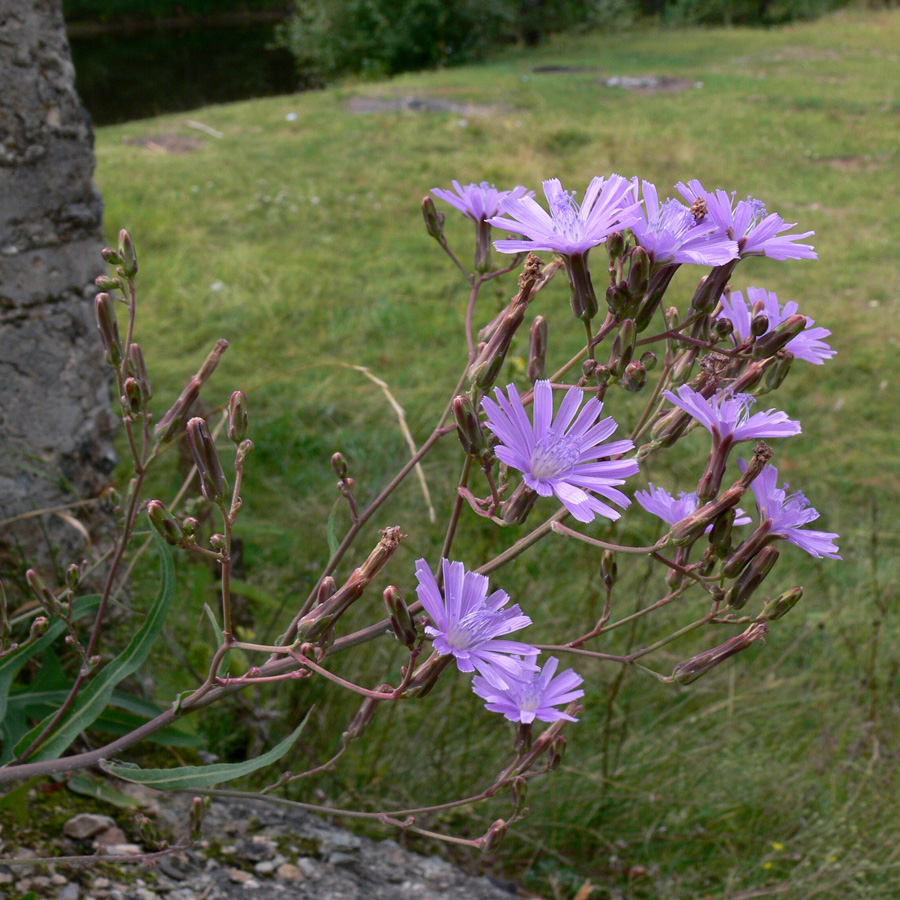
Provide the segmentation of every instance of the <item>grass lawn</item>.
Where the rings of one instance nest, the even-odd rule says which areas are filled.
[[[687,689],[663,685],[632,671],[586,664],[586,713],[571,729],[563,771],[531,787],[530,812],[491,859],[463,858],[465,864],[516,878],[545,897],[577,898],[896,898],[900,893],[897,559],[900,477],[896,439],[900,280],[900,11],[844,14],[780,30],[672,30],[558,38],[535,51],[510,51],[488,64],[232,105],[98,130],[98,177],[111,242],[120,226],[132,230],[140,256],[139,331],[161,415],[219,336],[232,343],[205,398],[213,408],[239,386],[249,393],[253,442],[240,527],[248,587],[247,632],[263,637],[291,617],[329,554],[325,523],[336,502],[330,455],[345,452],[362,499],[374,496],[409,453],[379,386],[342,364],[367,367],[390,386],[418,443],[426,437],[466,358],[461,326],[469,291],[422,227],[419,200],[433,186],[487,180],[504,189],[554,176],[581,192],[595,174],[640,175],[666,193],[690,178],[760,198],[801,230],[813,230],[820,261],[745,260],[736,272],[735,287],[764,286],[832,330],[837,356],[823,368],[797,363],[774,403],[803,422],[803,434],[778,445],[778,470],[821,511],[820,528],[839,533],[843,562],[812,560],[794,547],[782,553],[776,587],[805,584],[804,601],[757,647]],[[393,707],[337,767],[295,795],[375,809],[442,801],[488,778],[511,748],[511,734],[476,702],[461,679],[448,679],[427,703]],[[257,752],[251,735],[282,735],[314,701],[322,738],[303,752],[322,762],[356,704],[319,687],[298,685],[255,697],[206,721],[211,747],[220,753]],[[550,540],[503,571],[499,584],[551,629],[590,619],[596,558],[569,543]],[[376,529],[397,521],[410,533],[390,575],[407,595],[413,593],[412,559],[439,554],[442,530],[414,524],[426,508],[412,479],[391,510],[375,520],[342,575],[366,553]],[[562,279],[540,297],[555,361],[578,344]],[[182,630],[191,635],[214,588],[208,571],[181,563]],[[449,444],[428,460],[425,472],[439,511],[448,509],[460,461]],[[509,809],[505,799],[433,820],[432,826],[474,836]],[[653,463],[648,479],[695,480],[704,442],[694,434],[693,456]],[[344,673],[370,684],[397,653],[377,641],[364,660],[346,661]],[[483,556],[509,539],[464,519],[458,547]],[[604,85],[611,76],[681,78],[684,91],[640,92]],[[468,223],[447,209],[447,236],[465,260],[471,255]],[[211,642],[200,634],[177,641],[187,663],[203,669]],[[509,280],[484,295],[483,322],[514,290]],[[646,584],[643,571],[623,580],[623,605]],[[395,108],[408,96],[450,107],[442,111]],[[624,526],[617,536],[636,543],[653,537],[642,524]],[[697,272],[678,279],[667,300],[689,297]],[[681,642],[657,669],[697,652],[697,643]],[[166,499],[179,484],[174,465],[156,484]],[[521,339],[505,374],[523,379]],[[162,674],[161,696],[176,685]]]

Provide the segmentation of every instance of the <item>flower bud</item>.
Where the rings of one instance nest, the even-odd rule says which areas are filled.
[[[796,586],[779,595],[774,599],[767,602],[765,606],[762,614],[765,619],[769,621],[773,621],[782,617],[790,611],[802,597],[803,593],[803,587]]]
[[[188,422],[187,429],[188,442],[194,464],[198,470],[203,496],[213,502],[221,502],[226,497],[227,485],[215,444],[209,432],[207,424],[201,417],[194,417]]]
[[[753,356],[757,358],[766,358],[774,355],[802,332],[807,327],[807,320],[805,316],[799,315],[792,315],[787,318],[772,331],[759,338],[753,346]]]
[[[622,373],[631,361],[634,349],[637,333],[634,320],[625,318],[622,322],[612,347],[609,364],[613,372],[617,374]]]
[[[194,517],[186,517],[182,523],[182,528],[184,536],[186,540],[193,540],[200,526],[200,523],[198,519]]]
[[[617,284],[614,284],[607,288],[606,295],[608,310],[610,314],[618,316],[624,313],[629,304],[630,298],[627,289],[627,283],[623,281]]]
[[[26,580],[42,609],[51,617],[65,617],[65,611],[62,605],[56,596],[48,587],[36,570],[30,568],[26,573]]]
[[[661,447],[668,447],[675,443],[691,422],[691,416],[679,408],[673,408],[662,415],[651,428],[651,437],[654,442],[658,442]]]
[[[348,727],[342,734],[341,739],[344,746],[358,739],[364,734],[372,720],[377,709],[381,702],[371,697],[366,697],[362,702],[359,709]],[[390,685],[383,685],[377,690],[382,693],[389,693],[393,690]]]
[[[80,578],[80,568],[78,564],[72,563],[67,568],[65,574],[65,582],[68,589],[73,591],[77,588]]]
[[[725,318],[719,318],[715,320],[713,327],[715,335],[720,338],[726,337],[732,334],[734,330],[734,325],[731,319]]]
[[[640,360],[644,365],[647,372],[652,371],[655,367],[658,361],[657,356],[653,351],[647,350],[641,355]]]
[[[399,642],[405,646],[412,647],[417,639],[417,631],[414,625],[407,606],[399,590],[392,584],[383,591],[383,599],[387,610],[394,635]]]
[[[747,602],[774,566],[780,554],[779,550],[773,546],[767,546],[756,555],[726,595],[726,603],[734,609],[741,609]]]
[[[242,391],[234,391],[231,396],[229,401],[227,433],[230,440],[237,445],[241,443],[246,437],[248,425],[247,399]]]
[[[115,249],[108,247],[106,247],[101,250],[101,257],[110,265],[114,266],[121,265],[122,261],[119,255]]]
[[[715,519],[709,538],[710,545],[718,558],[728,555],[732,547],[732,532],[736,514],[734,507],[726,510]]]
[[[764,622],[751,624],[746,631],[729,639],[722,644],[680,663],[673,668],[672,680],[681,684],[690,684],[708,672],[728,658],[745,649],[764,637],[768,631],[768,625]]]
[[[567,740],[564,735],[561,734],[554,736],[547,754],[547,765],[550,770],[554,770],[559,767],[564,757],[567,745]]]
[[[547,320],[542,316],[536,316],[531,327],[529,339],[529,358],[527,370],[528,379],[533,383],[545,377],[546,356],[548,347],[548,327]]]
[[[612,590],[617,578],[617,563],[614,551],[606,549],[602,552],[600,563],[600,575],[603,583],[607,590]]]
[[[608,235],[606,241],[606,248],[611,262],[615,262],[618,258],[622,256],[625,250],[626,243],[622,232],[616,231]]]
[[[643,389],[646,383],[646,368],[643,363],[637,360],[632,360],[625,369],[622,378],[622,386],[630,392],[636,393]]]
[[[597,315],[599,307],[587,265],[586,254],[578,253],[570,255],[566,260],[566,266],[569,279],[571,305],[574,316],[587,322]]]
[[[132,417],[140,413],[144,406],[144,401],[139,383],[134,377],[127,377],[123,385],[123,394],[120,399],[124,410]]]
[[[128,370],[133,377],[137,380],[146,403],[152,398],[152,390],[142,351],[140,347],[137,343],[132,342],[129,346],[128,351]]]
[[[502,819],[497,819],[490,827],[484,836],[478,839],[477,843],[480,850],[485,853],[494,849],[499,845],[506,833],[507,829],[507,823]]]
[[[608,384],[612,377],[612,371],[608,365],[602,364],[597,364],[593,370],[593,376],[595,381],[600,388],[604,387]]]
[[[128,277],[133,277],[137,274],[138,268],[137,256],[131,236],[127,230],[123,229],[119,233],[119,242],[118,253],[121,260],[121,265],[123,270]]]
[[[113,300],[108,293],[99,293],[95,299],[95,311],[98,328],[107,361],[116,367],[121,363],[123,356],[123,348],[119,334]]]
[[[49,620],[43,616],[37,616],[32,622],[29,634],[30,639],[35,639],[44,635],[47,631],[49,627]]]
[[[476,387],[482,391],[488,391],[493,385],[499,375],[507,353],[515,333],[524,319],[525,305],[519,305],[511,312],[505,315],[500,324],[481,353],[476,360],[470,372],[471,377]]]
[[[227,340],[219,339],[196,374],[192,376],[179,397],[154,428],[154,433],[161,442],[169,441],[176,432],[181,420],[188,412],[199,395],[200,390],[213,373],[220,359],[229,346]]]
[[[189,820],[189,839],[192,843],[201,839],[203,816],[205,811],[210,804],[210,797],[193,797],[190,807]]]
[[[517,811],[524,805],[527,795],[527,781],[523,776],[519,775],[513,779],[511,785],[512,803]]]
[[[775,364],[770,366],[765,372],[764,381],[766,388],[770,391],[777,390],[785,380],[789,372],[795,356],[789,352],[782,350],[777,354],[777,358]]]
[[[631,251],[630,260],[630,267],[628,277],[628,290],[632,297],[643,297],[649,285],[650,271],[650,260],[646,250],[642,247],[638,246]]]
[[[227,545],[227,540],[224,534],[219,533],[211,534],[209,541],[210,545],[214,550],[219,551],[226,549]]]
[[[331,576],[325,576],[318,587],[315,606],[320,606],[333,596],[337,589],[335,579]]]
[[[105,275],[101,275],[96,278],[95,279],[94,283],[100,291],[109,292],[115,291],[121,287],[120,282],[115,278]]]
[[[769,325],[769,319],[764,313],[758,313],[753,318],[751,322],[750,332],[753,337],[759,338],[767,332]]]
[[[174,546],[180,544],[184,537],[184,529],[170,517],[164,504],[158,498],[148,502],[147,511],[151,524],[166,542]]]
[[[508,500],[504,501],[500,507],[500,516],[507,525],[519,525],[523,524],[534,505],[538,494],[522,482],[515,490]]]
[[[443,235],[443,230],[445,218],[444,214],[436,209],[433,200],[430,196],[425,196],[422,201],[422,210],[426,228],[428,235],[437,240],[441,240]]]
[[[459,440],[467,455],[478,455],[484,448],[485,443],[483,431],[469,399],[459,394],[453,400],[451,405],[454,418],[456,423]]]

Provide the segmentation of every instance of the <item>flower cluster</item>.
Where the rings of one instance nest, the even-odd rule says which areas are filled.
[[[529,645],[503,637],[531,624],[531,619],[522,613],[518,605],[504,609],[510,598],[506,592],[499,589],[488,595],[488,577],[465,569],[463,563],[442,559],[443,595],[426,561],[422,558],[416,562],[419,599],[433,623],[424,629],[432,639],[435,652],[440,655],[452,655],[460,671],[470,673],[477,670],[472,689],[488,702],[487,709],[503,713],[510,720],[528,723],[539,717],[544,722],[573,717],[552,708],[582,697],[584,692],[576,689],[583,680],[570,669],[554,677],[558,661],[551,657],[542,670],[535,664],[539,652]]]

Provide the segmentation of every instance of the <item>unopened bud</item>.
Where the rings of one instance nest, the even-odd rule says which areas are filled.
[[[101,257],[110,265],[114,266],[121,265],[122,261],[118,253],[114,248],[106,247],[101,250]]]
[[[27,582],[38,602],[47,615],[57,617],[65,615],[65,611],[55,594],[50,590],[37,571],[33,569],[26,570],[26,578]]]
[[[766,546],[752,560],[726,595],[726,601],[733,609],[741,609],[760,585],[776,563],[780,553],[774,546]]]
[[[769,319],[765,314],[759,313],[752,318],[750,329],[751,336],[758,338],[766,334],[769,326]]]
[[[210,545],[214,550],[219,551],[226,549],[227,545],[227,540],[225,535],[220,533],[215,533],[210,536],[209,541]]]
[[[763,639],[768,631],[767,623],[754,623],[744,632],[729,639],[722,644],[680,663],[673,668],[672,680],[681,684],[690,684],[714,668],[728,658],[745,649],[758,640]]]
[[[443,234],[443,230],[445,218],[444,214],[436,209],[433,200],[430,196],[425,196],[422,201],[422,210],[426,228],[428,235],[437,240],[441,240]]]
[[[757,340],[753,348],[753,354],[755,358],[766,358],[774,355],[802,332],[807,327],[807,320],[805,316],[799,315],[791,315],[773,330]]]
[[[630,267],[628,277],[628,289],[632,297],[642,297],[649,286],[650,268],[650,260],[646,250],[642,247],[638,246],[632,250],[630,257]]]
[[[407,606],[399,590],[392,584],[383,591],[383,599],[387,610],[394,635],[399,642],[405,646],[412,647],[418,636]]]
[[[527,780],[520,775],[513,779],[511,785],[512,803],[517,811],[524,805],[527,795]]]
[[[381,701],[367,696],[362,702],[359,709],[348,727],[343,733],[341,737],[344,746],[360,738],[366,731]],[[392,689],[390,685],[382,685],[378,691],[384,693],[389,693]]]
[[[128,371],[137,381],[140,386],[141,391],[145,399],[145,403],[152,398],[152,390],[142,351],[140,347],[137,343],[132,342],[129,346],[128,351]]]
[[[622,232],[616,231],[608,235],[606,241],[606,247],[611,262],[614,262],[624,254],[626,244],[624,236]]]
[[[692,419],[688,413],[678,408],[673,408],[661,416],[651,428],[651,437],[654,442],[658,442],[660,446],[667,447],[675,443],[684,432]]]
[[[322,580],[317,590],[316,601],[316,606],[320,606],[333,596],[337,588],[335,580],[332,576],[325,576]]]
[[[186,517],[182,523],[183,532],[186,539],[193,539],[197,532],[200,526],[200,523],[198,519],[194,517]]]
[[[469,399],[459,394],[452,401],[452,412],[456,423],[459,440],[467,455],[478,455],[483,449],[485,444],[484,435],[481,425]]]
[[[184,538],[184,529],[170,517],[164,503],[157,498],[148,502],[147,507],[148,516],[153,526],[166,542],[174,546],[179,544]]]
[[[607,590],[611,590],[616,582],[618,574],[616,556],[613,550],[606,550],[602,551],[600,562],[600,575],[603,583]]]
[[[547,765],[550,770],[554,770],[558,768],[562,762],[564,757],[567,745],[567,740],[564,735],[560,734],[553,738],[547,754]]]
[[[131,416],[137,415],[142,409],[144,405],[144,401],[139,383],[134,377],[129,377],[125,379],[123,386],[124,393],[121,398],[123,409]]]
[[[734,325],[731,319],[722,317],[715,320],[714,329],[716,336],[723,338],[732,334],[734,330]]]
[[[202,828],[203,816],[210,803],[210,797],[195,797],[191,800],[189,819],[189,840],[192,842],[197,841],[201,838]]]
[[[606,290],[606,299],[609,312],[613,315],[618,316],[624,313],[629,304],[630,298],[627,289],[627,283],[623,281],[612,285]]]
[[[138,268],[138,263],[135,248],[131,236],[127,230],[123,229],[119,231],[119,244],[118,251],[122,268],[128,277],[133,277],[137,274]]]
[[[611,379],[613,374],[611,368],[605,364],[597,364],[593,370],[593,377],[598,386],[605,387]]]
[[[617,374],[623,372],[631,361],[634,349],[637,332],[634,320],[625,318],[621,324],[616,338],[613,343],[609,364],[613,372]]]
[[[228,342],[223,339],[219,339],[196,374],[192,376],[179,397],[154,428],[154,433],[161,442],[165,442],[171,439],[177,430],[181,420],[187,413],[199,395],[200,390],[213,373],[220,359],[228,347]]]
[[[515,490],[509,499],[502,503],[500,507],[500,516],[507,525],[518,525],[523,524],[534,505],[538,494],[522,482]]]
[[[548,346],[548,322],[543,316],[536,316],[531,327],[529,339],[529,357],[527,371],[528,378],[532,383],[545,377],[546,357]]]
[[[516,307],[513,311],[505,315],[500,324],[481,353],[476,360],[471,370],[471,376],[476,387],[485,392],[491,388],[499,375],[514,335],[524,319],[525,307],[521,305]]]
[[[67,568],[65,574],[65,581],[66,585],[70,590],[74,590],[77,588],[80,578],[80,568],[78,564],[72,563]]]
[[[587,322],[597,315],[599,307],[587,265],[586,254],[582,253],[570,255],[566,260],[566,266],[569,279],[571,305],[574,316]]]
[[[32,622],[30,629],[29,635],[31,639],[35,639],[44,635],[47,631],[49,627],[49,620],[43,616],[37,616]]]
[[[119,280],[107,275],[101,275],[96,278],[95,279],[94,283],[100,291],[109,292],[115,291],[121,287]]]
[[[732,548],[732,534],[733,526],[736,516],[735,508],[729,508],[715,519],[709,538],[710,545],[719,558],[726,556]]]
[[[506,833],[507,829],[507,823],[502,819],[497,819],[490,827],[483,837],[478,840],[478,846],[481,851],[486,853],[494,849],[499,845]]]
[[[622,386],[628,391],[636,393],[643,389],[646,383],[646,368],[642,362],[636,360],[632,360],[625,369],[622,378]]]
[[[655,367],[658,361],[657,356],[653,351],[647,350],[641,355],[640,360],[644,365],[647,372],[652,371]]]
[[[785,380],[789,372],[794,359],[793,353],[782,350],[778,355],[777,361],[766,370],[764,383],[767,389],[771,391],[777,390]]]
[[[118,331],[117,320],[114,308],[114,302],[108,293],[99,293],[95,299],[95,311],[98,328],[105,353],[108,362],[114,366],[118,366],[121,362],[123,357],[123,349]]]
[[[188,422],[187,429],[188,442],[194,464],[198,470],[203,496],[213,502],[222,501],[226,496],[227,484],[215,444],[209,432],[207,424],[201,417],[194,417]]]
[[[231,396],[229,403],[227,433],[230,440],[236,444],[240,444],[246,437],[248,426],[247,398],[242,391],[234,391]]]
[[[769,621],[773,621],[779,619],[788,613],[797,603],[802,598],[803,592],[803,588],[799,586],[795,586],[766,603],[762,614],[765,619]]]

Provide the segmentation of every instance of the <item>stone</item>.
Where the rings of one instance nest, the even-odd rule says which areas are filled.
[[[274,872],[276,867],[274,861],[270,860],[265,860],[258,863],[254,866],[254,870],[261,875],[270,875]]]
[[[57,895],[56,900],[79,900],[80,894],[80,887],[75,883],[70,881]]]
[[[81,813],[68,820],[63,827],[64,834],[72,839],[84,840],[92,837],[108,829],[112,829],[116,827],[113,819],[108,816],[89,813]]]
[[[253,879],[251,873],[235,868],[229,868],[228,873],[231,881],[241,884],[244,884]]]
[[[103,846],[124,844],[128,842],[127,838],[122,830],[115,826],[105,829],[95,836],[95,841],[97,845]]]
[[[276,876],[279,880],[288,882],[301,880],[305,877],[299,867],[288,863],[284,863],[276,870]]]

